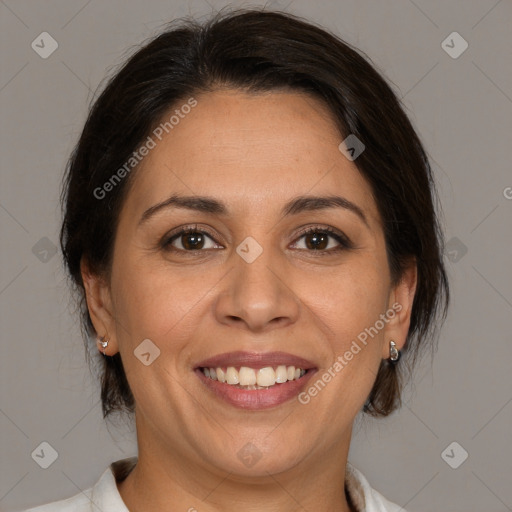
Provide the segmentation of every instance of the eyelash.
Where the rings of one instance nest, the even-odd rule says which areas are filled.
[[[316,226],[310,226],[300,232],[294,242],[295,245],[302,237],[313,233],[322,234],[326,234],[334,239],[340,244],[337,248],[313,250],[305,249],[299,249],[305,251],[311,253],[316,253],[315,256],[321,256],[330,255],[346,250],[352,249],[353,245],[349,239],[345,235],[330,227]],[[205,249],[185,250],[176,248],[171,245],[173,241],[186,234],[197,233],[207,236],[217,243],[214,237],[209,231],[202,229],[198,229],[197,225],[183,228],[179,231],[165,236],[161,244],[161,246],[165,251],[184,254],[192,256],[196,253],[205,251]]]

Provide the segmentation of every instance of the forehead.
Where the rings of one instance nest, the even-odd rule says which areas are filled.
[[[130,211],[139,211],[161,201],[176,192],[188,195],[206,195],[219,198],[238,212],[252,205],[256,208],[276,206],[276,210],[290,198],[301,194],[324,195],[338,193],[357,203],[367,211],[369,217],[378,222],[377,210],[372,198],[371,188],[353,162],[349,161],[338,149],[342,137],[328,108],[320,101],[308,95],[294,92],[278,92],[251,94],[233,90],[223,90],[194,96],[198,104],[191,109],[184,109],[159,140],[153,135],[155,146],[145,157],[137,172],[127,199],[130,204]],[[164,124],[185,102],[174,105],[162,120]]]

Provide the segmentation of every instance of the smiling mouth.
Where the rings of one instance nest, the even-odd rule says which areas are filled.
[[[291,381],[296,381],[302,378],[308,371],[308,370],[290,365],[280,365],[276,366],[269,366],[256,369],[246,366],[234,367],[234,366],[210,368],[204,367],[199,368],[203,375],[211,380],[218,381],[236,388],[246,390],[252,390],[269,389]]]

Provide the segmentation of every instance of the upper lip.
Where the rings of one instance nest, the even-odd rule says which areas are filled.
[[[312,369],[317,367],[312,362],[296,355],[278,351],[261,353],[241,351],[235,351],[214,356],[204,360],[197,364],[195,368],[201,368],[234,367],[243,366],[250,367],[254,369],[259,369],[264,367],[284,365],[287,366],[293,366],[307,370]]]

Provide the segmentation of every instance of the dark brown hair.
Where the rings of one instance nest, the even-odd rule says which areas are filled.
[[[254,93],[286,89],[305,92],[323,101],[336,120],[342,140],[351,133],[364,143],[365,151],[353,162],[371,186],[383,223],[390,271],[394,283],[399,281],[407,262],[413,257],[417,262],[418,280],[407,341],[401,360],[396,366],[384,359],[363,410],[374,416],[387,416],[400,405],[405,372],[411,372],[421,348],[436,346],[437,328],[445,317],[449,300],[449,289],[443,261],[443,240],[435,208],[437,197],[431,169],[424,149],[397,97],[381,75],[358,51],[334,35],[298,17],[279,12],[251,9],[221,12],[202,24],[192,19],[177,20],[132,55],[112,77],[92,106],[79,140],[68,162],[62,193],[63,219],[60,240],[66,266],[78,293],[86,344],[92,343],[96,335],[85,303],[80,261],[84,257],[93,271],[108,276],[119,212],[136,172],[136,168],[100,199],[96,193],[131,156],[171,108],[192,95],[227,87]],[[101,397],[104,418],[114,411],[134,412],[134,399],[128,384],[120,355],[104,356],[96,350],[102,361]]]

